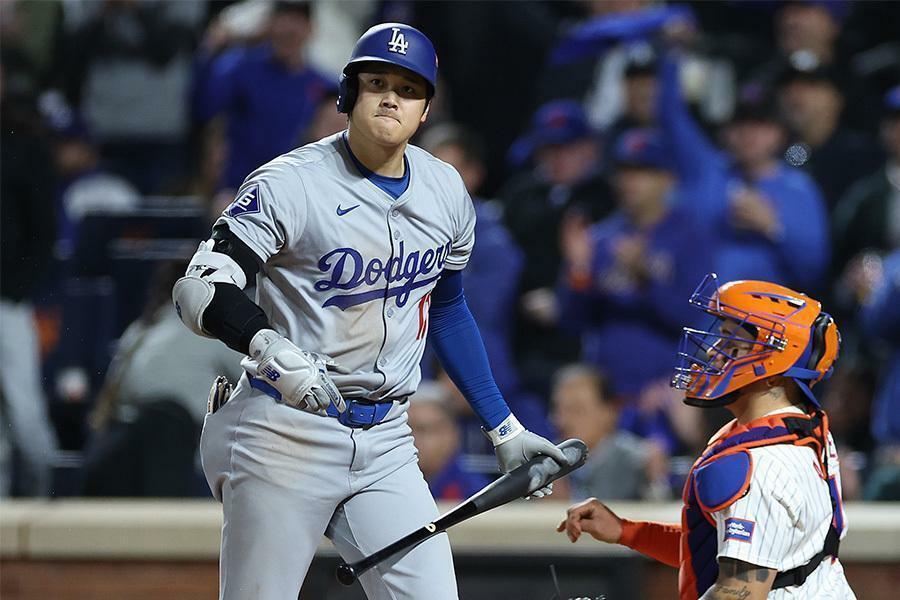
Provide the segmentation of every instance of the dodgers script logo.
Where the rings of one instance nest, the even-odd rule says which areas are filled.
[[[405,39],[404,35],[399,28],[392,28],[392,37],[388,44],[389,51],[405,55],[409,44]]]
[[[338,248],[323,255],[318,262],[318,269],[326,274],[327,278],[316,281],[313,287],[320,292],[335,290],[351,291],[363,285],[372,286],[383,280],[385,287],[362,292],[332,295],[323,303],[322,307],[335,306],[342,310],[377,299],[395,297],[397,306],[402,307],[406,304],[413,290],[426,286],[438,279],[446,258],[451,249],[451,242],[421,252],[417,250],[406,254],[404,242],[400,241],[398,254],[386,260],[376,258],[366,261],[358,250],[346,247]],[[426,277],[435,270],[435,275]]]
[[[755,525],[754,521],[736,518],[728,518],[725,522],[725,533],[724,540],[732,539],[749,543],[751,541]]]

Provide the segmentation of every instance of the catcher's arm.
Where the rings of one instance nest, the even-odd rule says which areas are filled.
[[[624,545],[672,567],[679,567],[681,529],[679,525],[651,522],[634,522],[621,518],[604,504],[594,497],[568,508],[566,519],[561,522],[557,528],[558,532],[565,532],[574,544],[584,531],[599,541]]]
[[[755,565],[734,559],[724,557],[719,559],[719,575],[716,583],[705,592],[700,600],[763,600],[767,597],[776,576],[775,570]]]

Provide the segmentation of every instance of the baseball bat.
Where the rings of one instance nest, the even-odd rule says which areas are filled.
[[[339,564],[334,573],[341,584],[349,586],[363,573],[380,562],[403,550],[409,550],[433,536],[463,521],[520,497],[526,496],[582,466],[587,459],[588,449],[584,442],[578,439],[569,439],[556,446],[561,449],[569,460],[569,464],[561,465],[549,456],[539,455],[502,476],[435,521],[426,525],[378,551],[355,562]]]

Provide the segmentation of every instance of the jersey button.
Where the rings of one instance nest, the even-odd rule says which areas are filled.
[[[394,310],[391,308],[390,307],[387,311],[387,317],[391,318],[394,314]]]
[[[385,367],[387,364],[387,359],[383,358],[382,358],[378,360],[378,365],[381,367]]]
[[[401,238],[401,234],[399,231],[395,231],[393,235],[394,239],[398,240]]]
[[[400,215],[400,211],[397,209],[393,209],[391,212],[391,216],[395,218],[399,216]]]

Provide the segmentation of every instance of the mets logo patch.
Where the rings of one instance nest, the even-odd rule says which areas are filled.
[[[258,184],[254,184],[244,189],[224,212],[231,217],[237,217],[248,214],[257,213],[260,211],[259,200],[259,195]]]
[[[749,543],[751,541],[755,525],[754,521],[736,518],[727,518],[725,521],[725,531],[724,540],[731,539]]]

